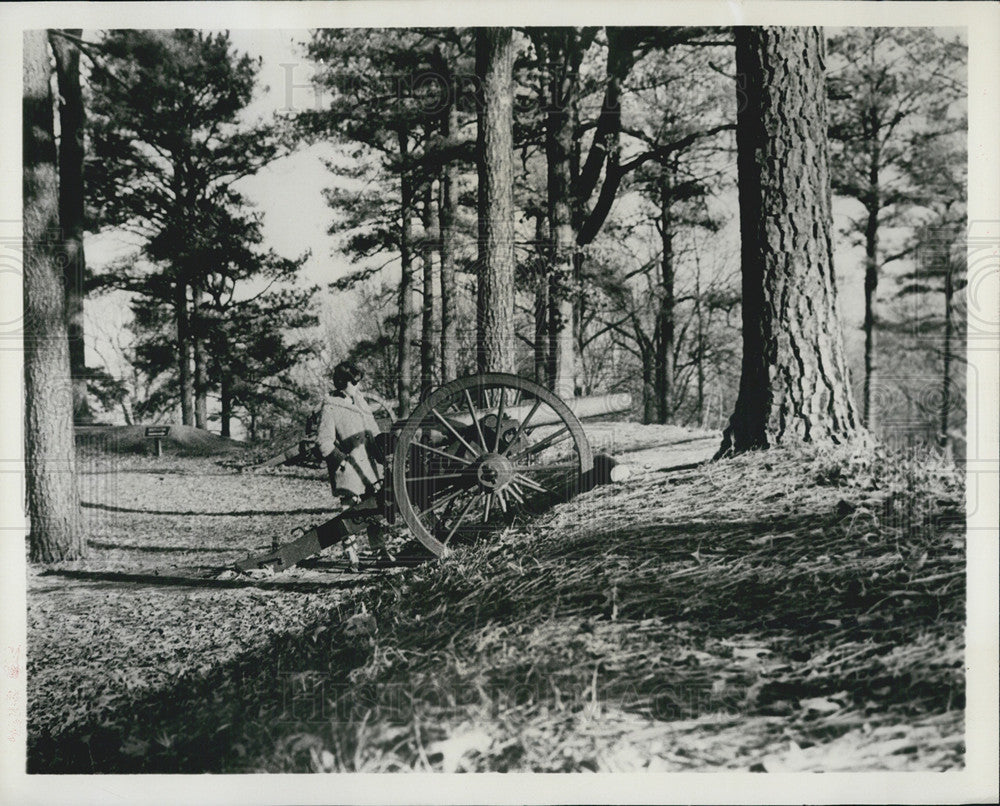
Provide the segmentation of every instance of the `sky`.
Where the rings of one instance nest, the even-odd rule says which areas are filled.
[[[332,156],[332,148],[320,144],[299,151],[270,165],[255,176],[245,179],[239,187],[264,213],[264,233],[266,242],[280,254],[291,257],[309,248],[313,253],[304,269],[304,278],[311,282],[326,283],[343,274],[348,268],[347,262],[335,252],[335,238],[327,233],[332,218],[322,194],[332,183],[332,177],[322,162],[322,158]],[[290,114],[316,105],[317,97],[309,85],[313,71],[299,44],[309,37],[305,30],[232,30],[230,36],[236,49],[263,58],[259,79],[262,91],[245,112],[246,120],[268,116],[275,112]]]

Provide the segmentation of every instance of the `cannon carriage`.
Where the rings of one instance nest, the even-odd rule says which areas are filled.
[[[264,568],[286,569],[363,530],[400,522],[433,556],[442,557],[454,546],[484,541],[504,527],[568,499],[603,479],[612,462],[606,457],[597,462],[579,419],[616,413],[631,407],[627,393],[577,399],[568,404],[543,386],[510,373],[488,373],[459,378],[444,385],[423,399],[410,416],[377,435],[369,444],[369,454],[383,469],[381,480],[358,502],[329,520],[265,554],[246,558],[235,565],[241,571]]]

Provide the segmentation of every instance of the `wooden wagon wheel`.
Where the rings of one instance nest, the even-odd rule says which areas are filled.
[[[442,557],[451,546],[480,539],[522,516],[534,514],[557,502],[568,499],[579,491],[583,476],[594,466],[591,449],[578,419],[563,401],[539,384],[511,374],[491,373],[460,378],[444,385],[422,401],[400,430],[393,456],[393,494],[399,511],[412,533],[434,554]]]

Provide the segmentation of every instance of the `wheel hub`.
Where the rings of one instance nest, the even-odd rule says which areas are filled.
[[[504,488],[514,477],[514,471],[511,462],[505,457],[495,453],[489,453],[481,459],[476,469],[476,475],[478,483],[483,490],[491,492]]]

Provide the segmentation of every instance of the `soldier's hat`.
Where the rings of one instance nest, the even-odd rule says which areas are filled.
[[[352,383],[357,384],[364,377],[364,373],[357,365],[350,361],[344,361],[337,364],[333,371],[333,384],[336,389],[345,389],[348,383]]]

